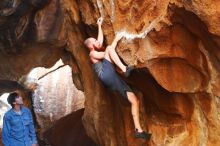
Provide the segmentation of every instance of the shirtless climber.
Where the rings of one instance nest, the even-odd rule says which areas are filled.
[[[90,59],[93,64],[93,68],[97,74],[99,78],[103,83],[106,87],[118,92],[126,99],[131,103],[131,111],[133,118],[135,129],[135,130],[134,134],[136,138],[150,139],[151,135],[151,134],[145,132],[141,127],[139,119],[139,101],[137,97],[135,95],[130,87],[120,78],[116,72],[114,64],[116,64],[123,72],[126,77],[128,77],[133,69],[133,67],[131,66],[125,66],[121,61],[118,55],[115,50],[116,46],[118,42],[123,36],[123,34],[117,34],[112,43],[112,44],[107,46],[105,51],[103,51],[103,46],[102,48],[103,40],[103,34],[101,26],[104,19],[100,18],[99,18],[97,22],[98,26],[98,37],[97,39],[93,38],[87,38],[84,42],[84,43],[89,50],[90,52],[89,57],[90,55]]]

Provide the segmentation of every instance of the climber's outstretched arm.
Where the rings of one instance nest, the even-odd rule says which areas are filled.
[[[97,20],[98,28],[98,35],[97,39],[99,42],[102,47],[104,37],[103,36],[102,26],[103,18],[101,17]]]
[[[118,33],[115,37],[111,45],[107,46],[113,49],[115,49],[119,40],[125,35],[122,33]]]

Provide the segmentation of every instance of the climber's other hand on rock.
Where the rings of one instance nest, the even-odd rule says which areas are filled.
[[[119,40],[123,38],[125,34],[122,32],[116,34],[116,39]]]

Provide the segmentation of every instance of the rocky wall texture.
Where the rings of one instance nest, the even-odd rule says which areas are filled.
[[[37,1],[33,0],[27,1],[14,0],[1,2],[0,35],[1,42],[0,67],[0,79],[17,81],[24,75],[37,66],[51,67],[59,58],[72,67],[73,81],[77,88],[83,91],[86,97],[83,124],[87,133],[98,145],[107,146],[130,146],[149,145],[162,146],[191,145],[195,146],[202,145],[219,145],[220,133],[219,117],[220,95],[220,30],[219,7],[220,1],[182,0],[125,0],[121,1],[117,0],[63,0]],[[103,28],[106,45],[111,43],[116,33],[125,32],[125,38],[120,41],[117,50],[122,60],[129,65],[135,65],[136,70],[126,80],[141,100],[141,119],[144,129],[150,131],[153,135],[150,141],[137,140],[133,138],[133,127],[129,104],[124,102],[119,95],[105,89],[93,71],[88,56],[88,51],[83,44],[84,39],[89,36],[96,37],[97,33],[96,21],[101,15],[104,19]]]

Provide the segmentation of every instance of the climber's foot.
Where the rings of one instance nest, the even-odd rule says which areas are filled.
[[[134,66],[126,66],[126,72],[124,72],[125,77],[129,77],[132,71],[134,70]]]
[[[140,132],[138,132],[137,128],[135,131],[135,138],[142,138],[146,140],[149,140],[150,139],[152,134],[148,133],[144,131]]]

